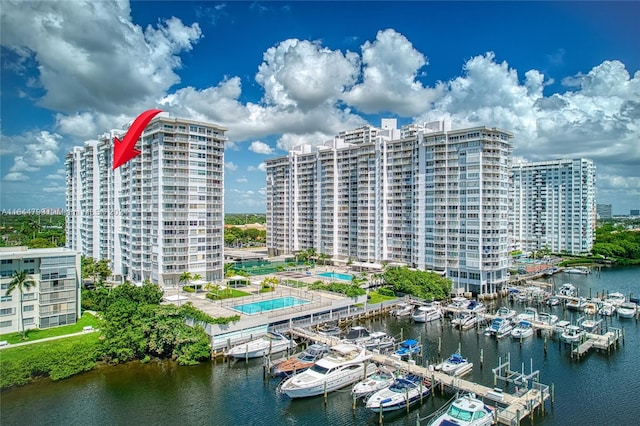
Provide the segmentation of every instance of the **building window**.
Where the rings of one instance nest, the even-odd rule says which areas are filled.
[[[34,311],[34,305],[25,305],[23,308],[23,312],[27,312]]]
[[[12,301],[12,295],[8,295],[6,296],[1,296],[0,298],[0,302],[8,302]]]
[[[12,321],[8,320],[10,321],[1,321],[0,324],[0,328],[11,327],[12,325]]]
[[[29,317],[31,318],[24,318],[23,321],[23,325],[33,325],[35,322],[33,317]]]
[[[3,308],[5,309],[0,309],[0,316],[3,316],[10,315],[14,314],[14,308]]]

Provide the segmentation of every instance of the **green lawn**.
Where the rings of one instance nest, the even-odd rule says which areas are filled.
[[[207,294],[207,297],[214,300],[219,300],[231,298],[235,298],[247,296],[252,295],[246,292],[231,288],[227,289],[222,289],[217,293],[212,291]]]
[[[372,290],[369,294],[370,297],[367,302],[369,304],[374,304],[396,299],[396,297],[382,295]]]
[[[82,331],[84,326],[91,326],[95,328],[100,328],[100,320],[86,311],[76,324],[63,326],[40,330],[41,329],[32,329],[26,331],[26,339],[24,340],[19,332],[9,333],[0,335],[0,341],[6,341],[10,344],[37,340],[45,338],[59,336],[78,332]]]

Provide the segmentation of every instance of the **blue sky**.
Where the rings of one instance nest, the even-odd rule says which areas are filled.
[[[597,169],[597,203],[612,203],[615,215],[640,207],[640,33],[640,2],[178,2],[78,1],[16,2],[3,0],[1,11],[1,82],[0,209],[64,207],[64,156],[71,148],[129,121],[146,109],[159,108],[174,116],[210,121],[229,128],[225,163],[225,208],[227,212],[265,212],[265,159],[286,154],[288,149],[300,143],[318,144],[339,132],[368,123],[379,126],[381,117],[397,118],[400,124],[448,118],[457,127],[472,125],[496,126],[514,133],[514,155],[531,161],[584,157],[593,159]]]

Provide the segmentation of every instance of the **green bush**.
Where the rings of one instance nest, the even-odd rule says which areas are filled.
[[[381,295],[385,296],[394,297],[395,295],[395,293],[393,289],[386,287],[381,287],[383,288],[380,288],[376,291]]]
[[[195,292],[195,288],[191,286],[186,286],[182,287],[182,290],[186,292],[193,293]]]

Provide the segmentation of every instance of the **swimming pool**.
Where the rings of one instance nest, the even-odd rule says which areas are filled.
[[[258,302],[251,303],[233,306],[232,309],[236,310],[245,314],[254,314],[271,311],[304,304],[309,303],[309,301],[295,297],[289,296],[266,300]]]
[[[338,279],[347,281],[351,281],[353,277],[351,274],[347,274],[332,272],[324,272],[326,273],[321,273],[316,275],[328,278]]]

